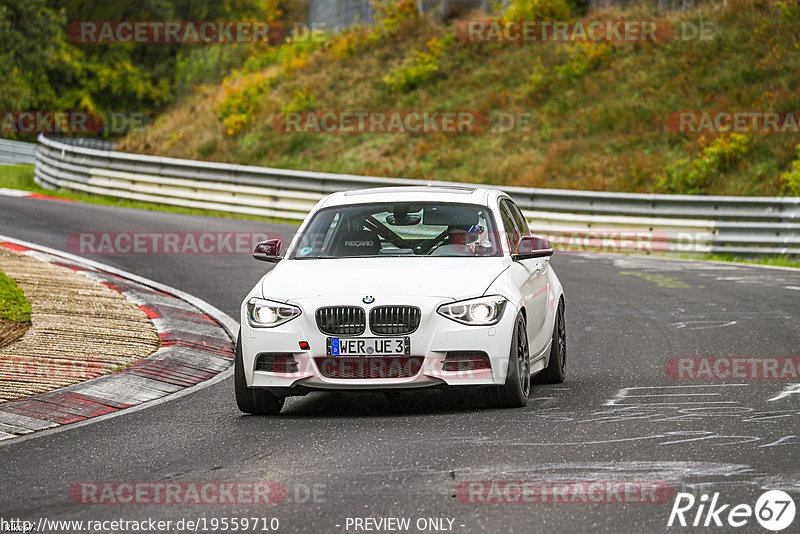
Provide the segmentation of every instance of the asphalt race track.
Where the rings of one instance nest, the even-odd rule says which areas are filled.
[[[471,481],[656,481],[697,496],[719,492],[720,503],[753,505],[765,489],[780,489],[800,498],[800,395],[790,393],[800,377],[751,379],[744,375],[734,380],[679,380],[670,376],[667,363],[674,358],[800,358],[800,271],[591,253],[558,253],[553,261],[567,293],[568,379],[562,386],[534,386],[528,407],[516,410],[485,408],[482,396],[433,390],[388,399],[382,394],[319,393],[289,400],[280,417],[243,416],[235,407],[232,378],[173,401],[84,426],[0,446],[0,517],[29,519],[180,519],[248,517],[279,518],[279,532],[356,532],[348,518],[411,517],[412,530],[419,518],[444,518],[443,527],[458,532],[661,532],[665,531],[766,532],[752,517],[746,527],[666,528],[674,497],[662,502],[482,503],[463,498],[457,488]],[[68,235],[78,232],[277,232],[289,238],[294,226],[126,209],[66,202],[0,197],[0,233],[66,251]],[[267,266],[245,255],[129,255],[89,257],[194,294],[238,319],[239,302]],[[121,504],[75,504],[68,493],[72,484],[89,481],[144,482],[280,482],[288,489],[285,501],[275,505]],[[788,531],[798,531],[799,518]]]

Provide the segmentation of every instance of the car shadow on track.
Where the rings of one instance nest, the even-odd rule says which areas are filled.
[[[303,397],[289,398],[279,418],[301,418],[311,416],[340,417],[365,416],[393,416],[447,414],[499,409],[497,403],[492,400],[490,393],[486,388],[465,390],[461,391],[439,388],[428,388],[419,390],[388,392],[315,392]]]

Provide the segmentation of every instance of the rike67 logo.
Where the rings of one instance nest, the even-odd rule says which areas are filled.
[[[738,528],[750,524],[753,517],[765,529],[775,532],[783,530],[790,526],[794,521],[796,510],[795,503],[791,496],[781,490],[768,490],[760,496],[753,507],[748,504],[739,504],[735,505],[721,502],[719,493],[714,493],[712,497],[704,493],[698,500],[693,494],[681,492],[677,494],[666,526],[719,527],[729,527]]]

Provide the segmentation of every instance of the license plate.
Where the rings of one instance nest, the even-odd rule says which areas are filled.
[[[332,356],[410,356],[410,337],[386,338],[328,338],[327,340],[327,355]]]

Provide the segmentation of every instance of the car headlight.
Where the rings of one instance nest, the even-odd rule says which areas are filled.
[[[302,313],[299,307],[270,301],[254,297],[248,301],[246,306],[248,323],[251,327],[260,328],[268,328],[277,326],[285,323],[293,319]]]
[[[498,296],[487,296],[443,305],[438,308],[438,313],[447,318],[466,325],[484,326],[491,325],[498,323],[502,316],[507,301],[504,297]]]

